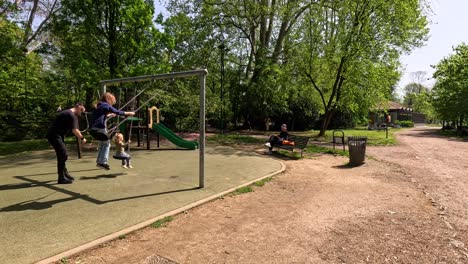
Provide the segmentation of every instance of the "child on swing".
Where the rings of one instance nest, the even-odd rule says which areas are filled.
[[[131,156],[127,153],[125,151],[125,147],[130,143],[129,139],[127,143],[124,142],[124,138],[122,133],[117,132],[114,137],[113,140],[114,143],[116,148],[116,153],[113,158],[119,159],[123,162],[122,163],[121,167],[125,169],[129,168],[133,168],[130,163]]]

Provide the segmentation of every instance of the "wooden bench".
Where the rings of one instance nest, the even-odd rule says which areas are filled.
[[[274,148],[276,148],[288,150],[294,152],[294,149],[300,149],[301,151],[301,158],[303,155],[303,151],[306,147],[308,143],[309,139],[309,137],[303,136],[298,136],[289,134],[288,139],[288,141],[291,141],[295,143],[295,145],[294,146],[290,145],[275,144],[271,146]]]

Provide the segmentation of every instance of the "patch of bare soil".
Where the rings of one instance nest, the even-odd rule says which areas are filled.
[[[177,216],[166,226],[156,229],[149,227],[129,235],[122,239],[111,242],[68,259],[68,263],[146,263],[153,258],[176,263],[468,263],[458,233],[447,225],[440,215],[441,211],[414,181],[414,177],[396,165],[371,159],[363,166],[352,168],[345,166],[347,158],[323,155],[310,159],[284,161],[288,170],[262,187],[255,187],[252,193],[225,197],[203,205]]]

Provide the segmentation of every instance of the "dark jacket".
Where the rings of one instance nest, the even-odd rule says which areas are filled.
[[[97,105],[96,109],[94,109],[92,115],[91,128],[104,129],[106,128],[106,118],[108,114],[113,113],[117,114],[118,115],[125,115],[125,112],[117,109],[113,107],[109,104],[106,102],[99,102]]]
[[[67,134],[73,129],[78,129],[78,119],[76,115],[69,109],[68,109],[58,113],[48,130],[47,137],[53,137],[59,134],[62,138],[63,137]]]

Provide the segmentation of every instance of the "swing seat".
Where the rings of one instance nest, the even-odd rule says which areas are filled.
[[[94,129],[90,129],[89,132],[91,136],[95,139],[99,141],[106,141],[110,139],[108,134],[104,132],[106,131],[105,130],[99,129],[100,130]]]
[[[121,156],[113,155],[113,158],[119,160],[126,160],[127,158]]]

